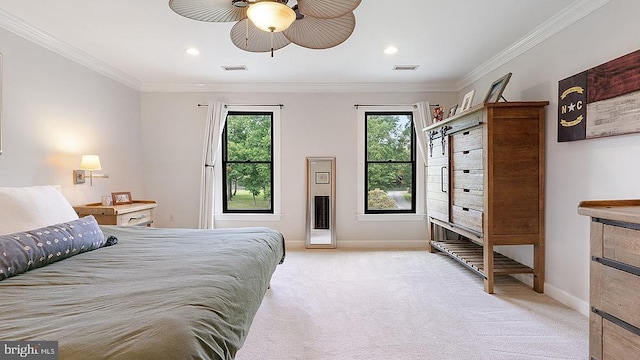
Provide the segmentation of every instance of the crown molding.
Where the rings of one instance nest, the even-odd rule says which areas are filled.
[[[520,55],[546,40],[557,33],[573,24],[609,2],[611,0],[577,0],[557,14],[539,26],[531,32],[507,48],[473,70],[461,79],[457,84],[457,88],[460,90],[479,80],[501,66],[513,60]]]
[[[0,26],[18,35],[112,79],[141,92],[256,92],[299,93],[319,93],[376,92],[456,92],[455,84],[390,83],[360,84],[344,84],[322,83],[313,84],[293,83],[226,83],[194,84],[156,83],[143,83],[136,79],[84,52],[28,24],[22,20],[0,9]]]
[[[7,30],[48,49],[58,54],[74,61],[84,66],[110,78],[134,89],[139,90],[141,86],[140,81],[82,51],[30,25],[1,9],[0,10],[0,26]]]
[[[292,93],[400,92],[457,92],[486,76],[501,66],[505,64],[606,4],[612,0],[577,0],[562,11],[507,48],[473,70],[454,84],[399,83],[351,84],[336,84],[324,83],[312,84],[292,83],[252,84],[248,83],[240,84],[231,83],[205,84],[142,83],[137,79],[58,39],[32,26],[0,9],[0,26],[18,35],[134,89],[144,92],[267,92]]]
[[[239,92],[247,93],[249,92],[260,93],[264,92],[275,93],[347,93],[362,92],[366,93],[385,92],[457,92],[454,84],[397,83],[312,83],[308,84],[300,83],[229,83],[207,84],[185,84],[163,83],[143,83],[140,90],[142,92]]]

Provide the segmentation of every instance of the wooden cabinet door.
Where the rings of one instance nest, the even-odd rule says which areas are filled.
[[[438,135],[431,138],[427,160],[427,215],[442,221],[449,222],[450,218],[450,179],[449,152],[449,137]]]

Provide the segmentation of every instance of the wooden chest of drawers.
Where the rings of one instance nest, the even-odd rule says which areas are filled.
[[[580,203],[578,213],[591,217],[590,236],[591,245],[590,286],[590,358],[598,360],[617,359],[636,359],[640,353],[640,200],[622,200],[618,201],[585,201]]]
[[[90,215],[94,215],[99,225],[137,226],[153,226],[153,220],[152,211],[157,205],[156,201],[138,200],[131,204],[127,204],[107,206],[103,206],[99,203],[95,203],[83,205],[73,206],[79,217]]]
[[[427,160],[427,216],[429,223],[430,251],[440,250],[485,278],[485,291],[493,293],[494,275],[531,274],[534,291],[544,292],[544,167],[545,107],[549,102],[518,102],[482,104],[423,129],[429,138]],[[494,245],[533,245],[533,265],[529,267],[494,251]],[[450,238],[438,239],[433,234],[442,227],[455,235]]]

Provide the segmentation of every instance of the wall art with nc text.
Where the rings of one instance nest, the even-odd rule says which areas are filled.
[[[618,135],[640,132],[640,50],[623,56],[559,81],[558,102],[558,142],[563,142]]]

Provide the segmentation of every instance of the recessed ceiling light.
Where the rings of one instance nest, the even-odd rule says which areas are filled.
[[[394,54],[398,52],[398,50],[397,48],[393,46],[390,46],[384,49],[384,53],[388,55]]]
[[[195,56],[200,54],[200,51],[198,49],[194,48],[188,48],[186,51],[186,53],[190,55]]]

